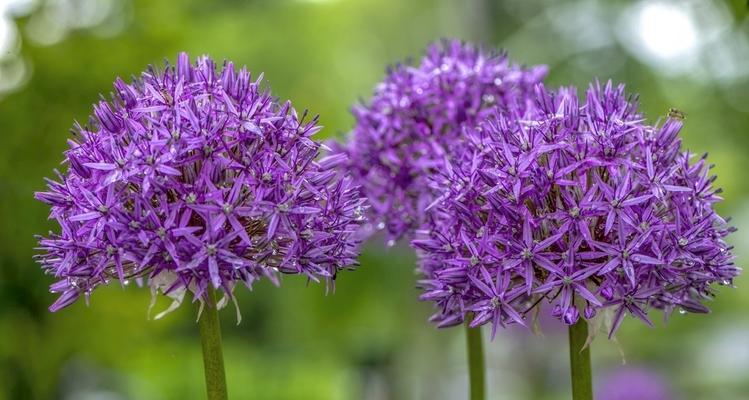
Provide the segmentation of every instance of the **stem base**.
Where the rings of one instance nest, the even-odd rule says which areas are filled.
[[[210,288],[207,291],[207,299],[201,315],[199,319],[199,325],[202,347],[207,397],[208,400],[227,400],[228,398],[224,366],[220,325],[218,317],[218,313],[215,298],[214,290]]]
[[[593,400],[590,353],[590,347],[584,347],[588,336],[588,324],[583,318],[579,318],[575,324],[569,326],[569,342],[572,394],[572,400]]]
[[[469,323],[472,318],[468,317],[465,323],[467,344],[467,352],[469,372],[470,393],[469,400],[485,400],[485,366],[482,337],[481,328],[470,328]]]

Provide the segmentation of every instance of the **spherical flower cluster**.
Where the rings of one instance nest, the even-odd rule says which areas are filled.
[[[45,271],[59,279],[50,290],[61,295],[49,309],[56,311],[115,279],[124,285],[134,280],[179,299],[187,291],[202,299],[211,286],[218,289],[229,299],[237,281],[249,285],[263,276],[276,282],[278,273],[301,274],[313,280],[334,280],[338,271],[356,263],[358,242],[355,234],[363,222],[364,201],[350,179],[337,171],[346,156],[336,155],[316,160],[321,146],[310,138],[321,128],[305,113],[299,116],[289,102],[281,104],[260,86],[261,77],[253,82],[246,68],[237,71],[229,61],[219,71],[209,57],[199,58],[194,66],[183,52],[175,68],[168,65],[162,73],[151,68],[131,84],[116,80],[114,100],[98,102],[89,126],[77,126],[64,159],[70,168],[55,181],[48,180],[49,191],[36,194],[36,198],[52,206],[50,217],[58,221],[61,231],[40,239],[41,254],[36,257]]]
[[[385,79],[377,87],[370,103],[356,106],[352,109],[357,123],[344,150],[352,161],[348,167],[371,203],[372,221],[380,228],[387,228],[390,243],[409,233],[424,222],[424,209],[435,199],[428,186],[428,176],[442,167],[445,158],[453,154],[451,148],[460,144],[463,126],[471,126],[484,119],[495,106],[504,109],[509,104],[517,105],[546,74],[546,67],[540,66],[526,69],[512,64],[504,54],[492,53],[459,41],[444,41],[431,45],[419,66],[398,65],[389,70]]]
[[[676,113],[661,126],[646,125],[634,102],[625,97],[623,86],[592,84],[585,99],[579,100],[574,89],[562,89],[553,94],[539,84],[534,95],[535,106],[524,111],[499,112],[466,133],[468,144],[463,149],[465,162],[449,165],[431,180],[434,188],[443,188],[444,194],[430,211],[431,221],[412,243],[419,250],[424,300],[434,301],[439,309],[432,319],[442,326],[456,325],[472,314],[471,327],[491,323],[493,330],[510,323],[525,324],[526,316],[544,301],[552,303],[552,314],[566,324],[574,324],[581,317],[589,320],[605,309],[610,319],[610,336],[615,333],[626,313],[649,323],[648,310],[708,312],[702,301],[714,295],[713,283],[730,285],[739,271],[724,237],[733,230],[712,208],[720,199],[704,156],[699,158],[682,151],[678,134],[683,124]]]
[[[606,373],[601,380],[597,382],[595,399],[606,400],[627,400],[631,399],[646,400],[672,400],[677,398],[668,381],[655,370],[643,367],[619,367]]]

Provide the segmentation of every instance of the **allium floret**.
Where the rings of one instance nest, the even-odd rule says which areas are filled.
[[[450,165],[430,180],[435,191],[442,187],[443,194],[430,210],[430,221],[412,243],[420,253],[422,299],[435,302],[439,311],[432,318],[440,326],[456,325],[472,314],[471,327],[491,323],[494,333],[498,327],[514,323],[525,325],[542,302],[551,302],[551,314],[568,325],[603,314],[610,320],[609,335],[614,334],[627,313],[651,325],[648,314],[651,309],[662,309],[667,316],[674,311],[703,313],[709,310],[702,302],[715,294],[713,284],[730,285],[740,270],[733,264],[732,248],[723,240],[733,229],[712,208],[721,199],[705,157],[696,157],[682,150],[678,134],[682,126],[681,119],[668,117],[663,125],[646,125],[634,99],[625,97],[624,86],[591,84],[584,99],[578,99],[575,88],[564,88],[552,93],[539,84],[534,95],[535,106],[525,109],[496,110],[493,116],[465,132],[468,144],[461,149],[463,163]]]
[[[55,312],[114,279],[126,286],[132,280],[175,298],[174,309],[188,291],[201,300],[211,286],[225,293],[224,302],[231,297],[237,281],[249,286],[263,276],[277,283],[279,273],[301,274],[312,280],[324,279],[332,284],[338,271],[356,264],[358,241],[356,233],[364,219],[365,206],[356,186],[337,168],[346,158],[339,154],[317,160],[321,145],[310,138],[320,129],[316,119],[296,112],[289,102],[281,103],[260,86],[262,75],[254,81],[245,67],[237,71],[229,61],[219,71],[209,57],[198,58],[194,66],[183,52],[175,67],[167,65],[163,72],[150,68],[130,84],[117,78],[112,101],[100,100],[88,125],[76,125],[65,156],[67,171],[48,181],[48,192],[37,193],[35,197],[51,206],[50,218],[58,222],[61,231],[40,238],[40,254],[36,257],[45,271],[59,279],[50,290],[61,295],[49,309]]]
[[[344,151],[349,154],[351,162],[349,168],[371,204],[372,222],[380,229],[387,229],[389,243],[411,233],[424,222],[424,209],[435,199],[428,185],[428,176],[443,167],[445,158],[453,154],[452,147],[460,145],[462,129],[484,119],[495,108],[505,109],[509,105],[522,106],[523,100],[546,75],[546,66],[523,68],[512,63],[505,54],[487,50],[454,40],[432,44],[419,65],[401,64],[390,68],[384,80],[378,84],[370,103],[355,106],[353,110],[356,123]]]

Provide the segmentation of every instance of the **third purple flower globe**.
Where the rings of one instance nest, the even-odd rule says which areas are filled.
[[[428,185],[428,176],[442,168],[445,160],[453,155],[452,148],[460,143],[463,129],[482,120],[495,108],[505,109],[510,106],[523,107],[535,84],[540,82],[546,74],[546,66],[524,68],[512,63],[504,54],[486,51],[473,45],[454,40],[432,44],[418,66],[403,64],[391,68],[386,77],[377,87],[370,103],[355,106],[353,111],[356,119],[356,125],[344,150],[350,157],[350,170],[352,175],[362,186],[362,190],[371,203],[372,222],[386,230],[391,243],[405,235],[409,235],[424,222],[425,209],[435,198]]]
[[[551,313],[566,324],[573,325],[581,318],[589,320],[602,312],[609,314],[609,333],[613,336],[627,313],[650,325],[649,310],[658,308],[668,314],[674,311],[703,313],[709,310],[703,303],[715,295],[715,285],[729,285],[740,270],[733,263],[734,256],[724,239],[733,229],[712,208],[720,199],[706,156],[697,156],[682,149],[679,134],[683,120],[672,114],[662,124],[646,125],[633,99],[626,96],[623,87],[593,83],[582,100],[573,88],[564,88],[552,93],[539,84],[532,97],[533,107],[495,108],[493,115],[466,131],[465,146],[458,148],[460,163],[450,163],[430,180],[433,188],[443,192],[431,209],[427,226],[412,243],[419,250],[424,300],[434,301],[438,310],[432,319],[440,326],[456,325],[472,314],[471,327],[490,323],[493,329],[512,323],[524,324],[541,302],[552,302]]]

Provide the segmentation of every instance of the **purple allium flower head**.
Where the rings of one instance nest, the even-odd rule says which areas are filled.
[[[376,88],[371,103],[354,106],[356,124],[345,150],[351,161],[349,168],[371,203],[372,220],[380,228],[387,228],[390,243],[411,232],[424,222],[424,209],[435,199],[427,184],[428,175],[442,168],[445,158],[452,154],[451,147],[459,145],[462,129],[484,119],[493,108],[505,109],[508,104],[517,105],[546,74],[546,67],[538,66],[528,69],[512,64],[504,54],[490,52],[456,40],[435,43],[428,48],[427,53],[418,66],[403,64],[389,69],[386,77]]]
[[[254,81],[245,67],[237,71],[229,61],[218,72],[212,59],[203,56],[192,66],[187,54],[182,53],[175,68],[168,65],[164,71],[149,70],[129,85],[118,78],[112,101],[101,100],[96,106],[89,126],[76,125],[64,158],[69,167],[66,173],[57,173],[57,181],[48,180],[49,191],[36,194],[36,198],[52,206],[50,217],[58,221],[61,231],[40,239],[41,254],[36,257],[45,271],[59,279],[50,289],[61,296],[49,309],[56,311],[111,280],[147,282],[152,289],[174,297],[178,304],[186,290],[201,299],[210,286],[222,290],[227,300],[239,280],[248,286],[263,276],[277,283],[277,273],[302,274],[313,280],[324,279],[331,284],[339,270],[356,264],[358,241],[355,234],[364,220],[364,201],[350,179],[338,171],[346,156],[336,155],[316,160],[321,145],[310,138],[319,130],[317,119],[298,114],[288,102],[280,103],[260,87],[261,77]]]
[[[673,392],[665,379],[656,372],[648,368],[622,367],[606,374],[603,379],[596,383],[596,399],[605,400],[626,400],[630,399],[647,400],[670,400],[675,398]]]
[[[714,296],[713,283],[730,285],[739,271],[724,237],[733,230],[713,209],[720,191],[711,187],[715,179],[705,159],[682,151],[678,134],[683,121],[669,117],[662,126],[645,125],[634,101],[625,97],[623,86],[614,87],[610,82],[604,87],[593,83],[581,101],[572,87],[553,93],[538,85],[534,96],[535,106],[525,109],[498,110],[495,115],[466,132],[467,142],[460,163],[447,163],[443,173],[433,177],[431,184],[444,192],[430,211],[430,222],[412,243],[419,250],[424,300],[435,301],[439,311],[432,317],[441,327],[461,323],[469,312],[473,314],[472,327],[491,322],[493,330],[510,323],[524,324],[525,316],[543,301],[552,302],[552,315],[567,324],[573,324],[580,318],[591,319],[598,315],[610,319],[610,335],[614,334],[627,313],[650,324],[647,314],[650,308],[663,309],[667,317],[674,309],[701,313],[709,311],[701,302]]]

